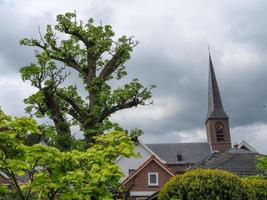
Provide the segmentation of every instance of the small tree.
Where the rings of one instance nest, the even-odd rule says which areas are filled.
[[[34,199],[47,199],[51,200],[56,199],[111,199],[111,188],[115,189],[119,187],[119,181],[123,175],[119,168],[115,163],[116,158],[119,156],[129,157],[134,155],[134,145],[126,134],[122,132],[112,132],[95,138],[95,144],[90,147],[87,151],[79,151],[75,150],[66,152],[62,152],[55,148],[40,144],[36,144],[32,146],[27,146],[22,143],[27,134],[39,134],[40,132],[35,121],[29,118],[24,117],[20,118],[14,118],[6,115],[0,110],[0,170],[8,176],[12,185],[11,190],[8,192],[13,196],[8,198],[25,200]],[[29,180],[24,182],[19,181],[21,176],[26,176]],[[1,186],[0,193],[3,189]]]
[[[24,81],[29,80],[34,87],[38,88],[38,92],[26,99],[25,102],[28,106],[25,110],[39,118],[44,117],[48,117],[53,120],[59,141],[59,145],[61,149],[65,150],[70,148],[71,134],[70,125],[78,125],[84,133],[86,141],[89,145],[93,140],[94,136],[98,135],[109,129],[119,127],[108,120],[110,115],[120,110],[151,103],[151,89],[153,86],[146,88],[136,79],[116,89],[112,89],[111,84],[112,80],[120,80],[127,74],[125,66],[126,61],[130,59],[130,55],[137,42],[131,37],[122,36],[117,39],[114,38],[114,33],[111,26],[107,25],[103,25],[95,26],[92,17],[85,23],[77,20],[75,12],[57,15],[57,23],[54,27],[47,25],[46,33],[43,36],[40,32],[40,39],[22,39],[20,43],[23,45],[36,47],[42,50],[36,52],[37,63],[22,68],[21,73]],[[62,85],[70,74],[68,69],[72,69],[78,73],[86,92],[86,98],[82,98],[78,93],[76,85]]]

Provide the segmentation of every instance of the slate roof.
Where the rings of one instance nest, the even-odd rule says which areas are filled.
[[[196,163],[204,159],[209,155],[211,154],[211,150],[209,144],[206,142],[198,142],[196,143],[165,143],[159,144],[146,144],[146,146],[150,149],[162,159],[162,160],[166,161],[166,164],[176,164],[180,162],[177,161],[177,154],[183,155],[182,156],[182,161],[179,163],[191,163]]]
[[[264,173],[260,170],[256,168],[256,161],[257,163],[256,157],[260,155],[259,153],[253,152],[249,150],[241,149],[236,149],[232,148],[230,149],[225,151],[225,152],[218,154],[214,154],[214,156],[210,157],[208,160],[201,162],[191,168],[204,168],[213,169],[215,168],[229,171],[238,175],[253,175],[262,174]]]
[[[221,98],[220,93],[215,74],[213,65],[210,54],[209,55],[209,74],[208,93],[208,109],[207,120],[210,119],[216,119],[218,118],[223,119],[227,119],[229,118],[225,111],[224,110]]]

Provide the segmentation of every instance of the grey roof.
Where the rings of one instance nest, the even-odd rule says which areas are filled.
[[[197,143],[171,143],[147,144],[145,145],[149,148],[162,159],[167,162],[165,163],[167,164],[188,163],[196,163],[204,159],[210,154],[211,154],[211,150],[209,144],[206,142],[199,142]],[[182,161],[180,162],[177,161],[177,156],[178,154],[182,155]]]
[[[30,178],[29,174],[27,173],[26,173],[22,176],[15,175],[18,182],[21,183],[25,183],[29,182]],[[10,184],[12,183],[11,180],[7,174],[5,170],[1,170],[0,172],[0,176],[8,182],[10,182]]]
[[[223,119],[228,119],[228,116],[224,110],[222,102],[220,95],[220,93],[215,74],[213,65],[210,54],[209,55],[209,73],[208,92],[208,111],[207,120],[210,119],[214,119],[218,118]]]
[[[206,168],[213,169],[215,168],[229,171],[238,175],[253,175],[260,174],[264,173],[260,170],[256,168],[256,157],[261,154],[258,154],[258,153],[243,149],[235,149],[231,148],[231,149],[225,151],[225,152],[218,154],[214,154],[214,156],[209,158],[208,160],[201,162],[191,168]]]

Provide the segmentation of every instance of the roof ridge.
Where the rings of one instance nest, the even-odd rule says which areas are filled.
[[[156,144],[157,145],[172,144],[205,144],[209,142],[178,142],[176,143],[145,143],[145,145],[152,145]]]

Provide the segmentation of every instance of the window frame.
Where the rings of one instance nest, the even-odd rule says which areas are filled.
[[[159,186],[159,179],[158,172],[149,172],[148,175],[148,186]],[[150,180],[151,182],[150,177],[152,175],[156,175],[156,183],[151,183]]]
[[[136,200],[146,200],[148,198],[146,197],[137,197]]]

